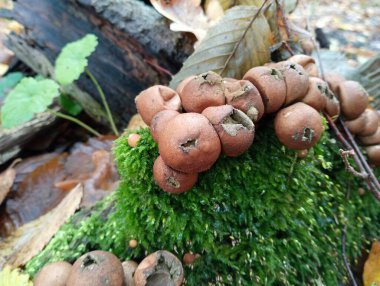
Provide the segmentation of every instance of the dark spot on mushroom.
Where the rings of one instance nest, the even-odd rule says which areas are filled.
[[[87,255],[83,260],[82,265],[83,269],[84,268],[88,267],[94,264],[97,264],[97,262],[91,255]]]
[[[201,75],[204,80],[207,80],[208,74],[204,74],[202,75]]]
[[[304,128],[301,140],[304,141],[311,142],[314,136],[314,130],[310,128],[306,128],[308,127]]]
[[[238,130],[241,129],[246,129],[251,130],[255,127],[254,126],[251,120],[242,114],[242,112],[236,109],[233,109],[232,113],[228,116],[225,117],[222,122],[222,126],[225,131],[230,135],[232,136],[236,136]]]
[[[292,64],[288,67],[291,69],[292,69],[296,70],[296,66],[293,64]]]
[[[185,153],[187,153],[192,149],[196,147],[197,141],[196,139],[188,139],[186,142],[181,144],[180,147]]]
[[[168,177],[167,179],[167,183],[170,187],[178,189],[178,187],[179,189],[181,185],[179,181],[178,181],[173,177]]]

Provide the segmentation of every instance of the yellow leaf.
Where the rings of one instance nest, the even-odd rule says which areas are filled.
[[[10,269],[12,268],[8,266],[4,266],[6,267],[0,272],[0,285],[3,286],[33,286],[33,284],[30,280],[29,276],[27,274],[23,274],[17,269]]]
[[[363,280],[364,286],[380,286],[380,242],[378,241],[374,241],[376,242],[373,242],[371,250],[368,258],[364,266],[363,276]]]

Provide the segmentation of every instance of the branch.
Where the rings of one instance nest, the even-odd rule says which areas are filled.
[[[357,171],[353,168],[348,160],[348,157],[353,157],[355,156],[355,152],[351,149],[352,150],[345,151],[342,149],[339,150],[340,155],[342,158],[346,168],[346,170],[356,177],[358,177],[364,179],[368,178],[368,174],[365,172],[359,172]]]
[[[344,264],[349,275],[349,277],[353,286],[357,286],[354,276],[350,268],[346,255],[345,247],[346,241],[347,223],[346,223],[343,228],[341,242],[342,240],[342,248],[341,248]]]

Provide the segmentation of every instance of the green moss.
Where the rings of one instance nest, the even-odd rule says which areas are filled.
[[[249,151],[237,158],[226,158],[222,156],[211,170],[200,175],[198,184],[190,191],[177,196],[165,193],[155,185],[152,173],[153,164],[159,152],[147,129],[139,131],[142,138],[137,148],[128,147],[126,135],[116,141],[115,156],[122,180],[116,195],[116,209],[109,217],[107,221],[99,222],[99,212],[83,223],[92,230],[79,238],[90,240],[90,244],[81,249],[73,249],[65,256],[72,260],[86,250],[97,248],[113,251],[122,258],[142,259],[147,253],[160,249],[172,251],[180,257],[189,250],[202,255],[193,266],[185,268],[188,285],[276,285],[307,285],[319,280],[328,285],[336,285],[345,278],[345,270],[343,266],[340,251],[342,225],[349,221],[347,236],[347,251],[352,261],[358,256],[366,240],[378,236],[380,212],[379,205],[370,194],[359,196],[357,190],[361,183],[344,171],[344,167],[339,156],[337,143],[326,133],[305,160],[296,159],[295,152],[282,147],[276,138],[270,123],[263,123],[253,146]],[[60,229],[66,236],[60,241],[56,236],[45,250],[28,264],[27,271],[32,273],[49,260],[56,257],[57,250],[62,248],[59,244],[70,245],[71,237],[66,235],[75,229],[69,224]],[[139,240],[139,246],[134,249],[127,248],[127,242],[131,239]]]

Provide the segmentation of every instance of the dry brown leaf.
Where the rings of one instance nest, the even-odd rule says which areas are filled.
[[[58,206],[46,214],[36,220],[24,225],[11,234],[8,238],[0,243],[0,270],[6,264],[16,267],[22,266],[34,256],[39,253],[54,235],[62,224],[78,209],[83,195],[83,187],[78,185],[62,200]]]
[[[155,9],[161,14],[173,22],[170,26],[170,30],[177,31],[190,32],[194,34],[200,42],[206,34],[206,32],[210,24],[209,20],[205,14],[200,4],[201,0],[150,0]]]
[[[10,191],[15,179],[16,175],[16,171],[12,168],[5,170],[4,172],[0,174],[0,206],[9,192]]]
[[[364,286],[380,286],[380,241],[376,241],[374,242],[373,242],[371,250],[368,258],[366,262],[365,262],[363,274],[363,280]]]

